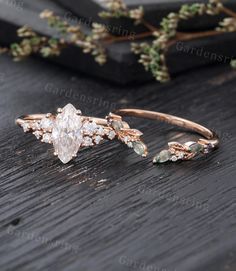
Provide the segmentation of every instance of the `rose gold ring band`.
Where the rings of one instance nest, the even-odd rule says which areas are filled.
[[[63,163],[67,163],[72,160],[72,158],[76,157],[79,150],[84,147],[91,147],[99,144],[106,140],[111,140],[116,139],[130,147],[134,145],[142,145],[145,150],[142,156],[146,155],[146,148],[141,139],[142,133],[135,129],[131,129],[127,122],[123,121],[121,116],[110,113],[107,117],[102,118],[83,116],[80,110],[77,110],[73,105],[69,104],[63,108],[59,108],[56,114],[49,113],[45,114],[37,114],[25,115],[16,119],[16,124],[23,128],[24,132],[33,134],[38,139],[45,143],[53,144],[55,152],[54,153]]]
[[[187,129],[195,132],[203,136],[205,138],[200,138],[197,142],[191,141],[182,144],[178,142],[168,142],[169,148],[170,149],[161,151],[159,154],[154,157],[153,162],[156,163],[161,163],[169,161],[185,160],[189,160],[201,154],[206,154],[218,148],[219,146],[219,138],[215,132],[199,124],[189,120],[172,115],[158,112],[138,109],[120,109],[113,112],[116,114],[124,117],[125,116],[141,118],[160,121],[165,122],[172,125]]]
[[[111,140],[116,139],[133,149],[136,153],[144,157],[148,154],[147,147],[141,139],[143,133],[136,129],[131,129],[128,123],[123,121],[122,117],[127,116],[135,117],[166,122],[198,133],[204,137],[197,141],[191,141],[183,143],[175,142],[168,142],[169,148],[162,151],[153,158],[153,163],[162,163],[170,161],[175,162],[179,160],[189,160],[198,156],[207,154],[219,146],[219,141],[218,136],[214,132],[203,126],[194,122],[175,116],[158,112],[138,109],[119,109],[104,118],[91,117],[83,116],[80,110],[77,110],[73,105],[69,104],[63,108],[59,108],[56,114],[49,113],[45,114],[35,114],[22,116],[16,120],[16,123],[23,128],[24,132],[29,132],[33,134],[44,143],[50,143],[54,145],[55,155],[64,163],[68,163],[72,158],[76,157],[79,150],[84,147],[91,147],[99,144],[105,140]]]

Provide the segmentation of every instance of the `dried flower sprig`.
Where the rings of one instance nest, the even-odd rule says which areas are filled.
[[[106,8],[107,8],[107,11],[103,11],[99,13],[99,16],[104,19],[113,18],[117,18],[124,17],[129,18],[135,21],[135,24],[137,24],[141,23],[142,20],[144,15],[144,10],[142,6],[139,7],[134,9],[129,10],[126,5],[122,0],[103,0],[102,2],[104,3]]]
[[[231,67],[235,69],[236,69],[236,59],[231,61]]]
[[[8,52],[11,56],[12,55],[15,61],[19,61],[29,56],[34,53],[39,53],[44,57],[53,56],[57,56],[61,53],[60,52],[64,46],[64,41],[62,40],[58,40],[53,38],[49,38],[40,36],[37,34],[30,28],[26,26],[21,27],[23,28],[18,29],[17,33],[19,37],[23,38],[21,42],[19,43],[15,43],[11,44],[10,48],[7,49],[5,48],[4,52]]]
[[[153,39],[149,42],[131,43],[131,49],[135,54],[139,55],[139,62],[143,65],[146,70],[151,72],[157,81],[164,82],[169,81],[170,77],[166,61],[166,55],[170,47],[179,41],[186,41],[204,37],[219,35],[225,32],[236,32],[236,13],[224,6],[220,0],[211,0],[206,4],[202,3],[188,4],[182,5],[179,11],[175,13],[171,13],[162,20],[158,29],[144,20],[144,11],[142,7],[130,10],[128,9],[123,0],[103,0],[107,10],[99,14],[103,18],[113,18],[126,17],[134,20],[135,24],[141,23],[146,27],[148,31],[136,35],[135,39],[138,40],[149,37]],[[0,48],[0,54],[8,52],[16,60],[20,60],[34,53],[38,53],[45,57],[58,56],[64,48],[72,44],[81,48],[84,53],[90,54],[94,57],[95,61],[102,65],[107,61],[106,48],[111,43],[122,41],[129,41],[129,37],[117,37],[108,33],[108,30],[104,24],[93,23],[90,35],[84,33],[79,25],[71,25],[57,16],[51,11],[45,10],[40,15],[41,18],[46,20],[49,26],[54,28],[59,34],[57,38],[51,38],[40,36],[28,27],[23,27],[18,30],[17,34],[23,40],[19,43],[14,43],[8,48]],[[201,16],[205,14],[213,16],[221,13],[227,15],[227,18],[220,22],[217,28],[213,30],[189,33],[177,31],[180,21],[187,20],[197,16]],[[236,60],[232,60],[231,66],[236,68]]]
[[[88,53],[94,56],[95,61],[101,65],[103,65],[106,61],[106,57],[105,48],[101,44],[96,42],[107,37],[108,33],[105,27],[101,24],[93,23],[91,35],[86,35],[81,29],[80,25],[71,25],[66,21],[62,20],[59,16],[56,16],[52,11],[46,10],[40,14],[40,18],[46,19],[49,26],[54,28],[59,31],[59,33],[63,35],[68,44],[73,44],[81,48],[84,53]]]
[[[160,39],[157,43],[155,41],[150,44],[146,43],[136,44],[138,43],[132,43],[131,48],[131,50],[136,54],[140,54],[139,63],[143,64],[144,67],[146,71],[151,71],[156,80],[162,82],[166,82],[170,80],[170,77],[166,63],[166,60],[163,48],[161,44]]]
[[[166,82],[170,80],[170,77],[166,63],[166,53],[169,47],[175,42],[179,39],[183,39],[187,37],[186,34],[178,33],[177,29],[180,21],[183,20],[187,20],[196,16],[200,16],[204,14],[215,15],[219,13],[222,5],[219,1],[213,0],[215,1],[210,0],[209,4],[192,4],[188,5],[186,4],[181,7],[178,13],[171,13],[161,21],[160,25],[161,27],[159,31],[153,32],[154,40],[149,44],[133,44],[131,49],[135,54],[139,54],[140,56],[139,62],[142,63],[147,71],[151,71],[153,75],[158,81],[162,82]]]
[[[226,18],[221,22],[219,23],[219,27],[216,28],[217,31],[226,32],[235,32],[236,30],[236,18]]]
[[[17,34],[23,40],[19,43],[14,43],[8,48],[1,49],[0,53],[4,53],[8,52],[11,56],[12,55],[15,61],[21,60],[33,54],[37,53],[44,57],[51,57],[60,55],[61,51],[67,46],[72,44],[81,48],[84,53],[90,53],[94,57],[95,61],[101,65],[106,62],[106,51],[104,47],[100,42],[99,44],[99,39],[104,39],[108,34],[105,28],[101,25],[97,24],[93,24],[91,35],[87,35],[83,33],[78,25],[76,26],[69,25],[66,21],[63,21],[60,17],[55,15],[52,11],[44,10],[40,15],[41,18],[47,20],[49,26],[54,28],[58,31],[61,36],[60,38],[50,38],[38,35],[32,29],[27,26],[23,26],[22,28],[18,29]]]

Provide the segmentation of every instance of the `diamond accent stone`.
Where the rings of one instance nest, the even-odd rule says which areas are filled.
[[[98,144],[102,141],[102,137],[98,135],[97,135],[94,140],[95,143]]]
[[[181,152],[179,153],[178,154],[178,159],[183,159],[184,158],[184,154],[185,153]]]
[[[129,148],[133,148],[133,141],[132,143],[131,141],[127,143],[127,145]]]
[[[40,125],[39,122],[34,122],[32,125],[32,129],[35,130],[39,130],[40,129]]]
[[[90,135],[91,136],[96,133],[97,128],[98,128],[97,124],[93,121],[94,122],[85,122],[83,126],[83,131],[86,135]]]
[[[45,130],[49,130],[52,129],[53,123],[51,119],[45,117],[45,118],[42,119],[40,125],[41,129]]]
[[[101,136],[105,135],[105,132],[103,127],[102,126],[98,126],[96,133]]]
[[[125,136],[124,139],[125,144],[129,144],[127,143],[130,142],[131,138],[129,136]]]
[[[82,143],[82,136],[78,135],[80,130],[82,126],[82,122],[81,117],[77,114],[77,110],[72,104],[68,104],[63,108],[61,113],[57,115],[52,131],[52,140],[54,147],[59,159],[64,163],[68,163],[77,153]]]
[[[43,134],[42,141],[42,142],[47,143],[51,143],[52,139],[52,136],[50,134],[46,133],[47,134]]]
[[[20,126],[23,128],[24,132],[28,132],[30,129],[29,124],[25,122],[26,123],[24,123]]]
[[[41,132],[40,131],[36,131],[33,133],[37,139],[40,139],[41,137]]]
[[[176,156],[172,156],[170,160],[173,162],[176,162],[178,159],[178,157]]]
[[[109,131],[108,136],[109,139],[112,140],[115,138],[116,134],[113,130],[111,131]]]
[[[88,137],[85,137],[84,140],[83,144],[85,145],[83,146],[93,146],[93,142],[92,138]]]

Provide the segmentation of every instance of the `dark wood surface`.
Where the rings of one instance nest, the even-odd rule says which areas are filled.
[[[236,72],[227,67],[219,66],[193,71],[180,76],[167,85],[160,85],[155,83],[130,87],[120,87],[86,77],[33,58],[21,63],[14,63],[8,56],[1,56],[0,61],[0,251],[0,271],[29,271],[33,270],[54,271],[105,271],[148,270],[189,271],[236,271],[236,218],[235,214],[236,138],[235,118],[236,114]],[[196,161],[154,166],[151,162],[153,155],[171,140],[185,140],[195,136],[178,129],[158,123],[133,119],[129,122],[135,127],[145,132],[145,140],[150,148],[151,155],[144,159],[139,157],[131,150],[115,142],[109,142],[97,147],[80,152],[77,159],[65,166],[52,155],[53,151],[50,145],[40,143],[31,135],[26,135],[13,123],[16,117],[26,113],[49,112],[70,102],[82,110],[85,114],[104,117],[114,107],[135,107],[161,111],[174,114],[191,119],[217,131],[221,139],[221,147],[211,155]]]

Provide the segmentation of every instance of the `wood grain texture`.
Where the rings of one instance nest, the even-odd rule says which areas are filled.
[[[14,63],[8,56],[0,57],[0,250],[0,271],[29,271],[33,270],[54,271],[105,271],[151,270],[182,271],[234,271],[236,267],[236,219],[235,215],[236,135],[235,121],[236,111],[236,72],[227,67],[217,67],[207,68],[182,75],[165,85],[160,85],[156,83],[131,87],[119,87],[83,76],[33,58],[21,63]],[[152,155],[164,147],[168,140],[184,140],[195,136],[159,123],[132,119],[129,123],[145,132],[145,139],[151,150],[151,155],[144,160],[122,145],[112,142],[79,153],[78,158],[68,165],[64,165],[52,155],[52,148],[46,144],[41,144],[31,135],[26,135],[13,123],[16,117],[25,113],[49,112],[70,102],[89,115],[103,117],[114,107],[135,107],[161,111],[189,118],[217,131],[221,139],[221,147],[211,155],[197,161],[153,166],[151,162]]]

